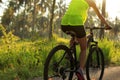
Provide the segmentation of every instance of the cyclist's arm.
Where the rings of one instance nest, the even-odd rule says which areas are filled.
[[[86,1],[89,5],[89,6],[93,8],[98,17],[101,19],[102,23],[104,23],[105,24],[107,28],[111,28],[110,27],[103,16],[102,16],[97,7],[95,3],[93,2],[95,1],[90,0],[86,0]]]

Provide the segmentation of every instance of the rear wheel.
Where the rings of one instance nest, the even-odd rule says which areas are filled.
[[[70,55],[68,58],[68,55],[72,53],[70,52],[69,48],[64,45],[60,45],[52,49],[47,58],[44,66],[44,80],[73,80],[73,76],[74,68],[72,65],[73,63],[71,59],[72,59]]]
[[[86,68],[86,76],[88,80],[102,80],[102,79],[104,72],[104,56],[102,50],[100,48],[94,47],[95,48],[91,48],[90,52],[87,59]]]

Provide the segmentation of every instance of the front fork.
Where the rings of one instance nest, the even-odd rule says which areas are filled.
[[[99,51],[98,48],[99,50],[98,46],[98,42],[93,42],[96,44],[92,44],[90,47],[89,52],[91,52],[89,53],[94,52],[92,51],[94,47],[96,50],[95,49],[96,56],[95,54],[96,58],[95,57],[97,64],[98,65],[93,65],[93,61],[94,62],[92,58],[93,55],[91,55],[91,60],[90,58],[91,64],[90,65],[95,67],[99,67],[100,65],[100,61],[99,57],[100,59],[99,55]],[[92,54],[93,54],[94,53],[92,53]]]

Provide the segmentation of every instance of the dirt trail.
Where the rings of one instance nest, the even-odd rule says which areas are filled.
[[[120,66],[115,66],[113,67],[109,67],[105,68],[104,77],[103,75],[103,80],[120,80]],[[35,80],[44,80],[41,78],[34,78],[36,79],[32,79]]]
[[[111,67],[105,68],[105,72],[103,78],[103,80],[120,80],[120,66],[114,66],[116,67]]]

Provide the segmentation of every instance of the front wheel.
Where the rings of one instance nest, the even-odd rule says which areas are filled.
[[[71,73],[74,68],[73,66],[72,68],[72,64],[74,63],[71,62],[69,57],[66,57],[66,56],[71,54],[70,50],[69,49],[69,48],[64,45],[58,45],[60,46],[56,46],[56,47],[52,49],[47,58],[44,66],[44,80],[74,80],[72,79],[73,77],[73,73]]]
[[[103,53],[101,49],[97,47],[93,47],[95,48],[91,48],[87,59],[86,66],[86,74],[87,80],[102,80],[102,79],[104,72],[104,57]]]

